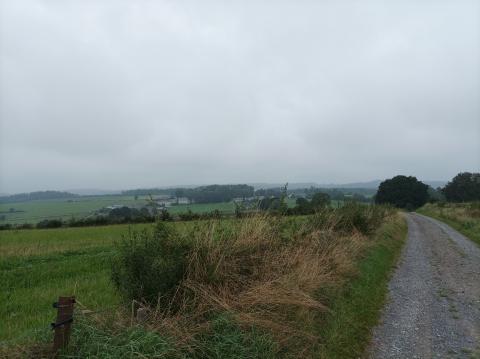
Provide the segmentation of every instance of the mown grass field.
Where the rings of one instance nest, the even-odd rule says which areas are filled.
[[[111,310],[120,306],[121,300],[110,279],[110,265],[114,249],[113,243],[130,230],[152,230],[152,224],[116,225],[100,227],[5,231],[0,232],[0,284],[3,289],[0,294],[0,346],[11,347],[35,341],[52,335],[48,324],[56,317],[52,304],[58,296],[74,294],[83,305],[96,311]],[[398,217],[390,218],[372,237],[370,245],[356,258],[354,273],[340,286],[319,295],[326,298],[330,311],[319,318],[319,325],[316,329],[322,341],[316,350],[319,358],[355,358],[361,353],[369,337],[369,328],[375,324],[384,300],[389,272],[399,254],[406,231],[405,223]],[[257,356],[262,350],[266,357],[274,357],[272,342],[261,334],[246,335],[221,316],[213,327],[218,326],[219,336],[208,339],[214,353],[218,351],[218,359],[229,350],[234,355],[236,350],[246,353],[253,349]],[[193,222],[178,222],[167,224],[181,231],[193,226]],[[135,333],[149,339],[148,333],[133,332],[125,332],[126,347],[136,344],[128,342]],[[240,347],[246,345],[245,339],[260,348],[244,350]],[[85,335],[84,328],[79,325],[81,338]],[[299,221],[294,218],[289,218],[292,224]],[[80,341],[80,336],[73,341]]]
[[[106,196],[102,197],[83,197],[70,200],[43,200],[13,203],[8,203],[0,204],[0,214],[5,216],[5,220],[0,223],[12,223],[16,224],[27,223],[36,223],[44,219],[60,219],[67,220],[71,218],[82,218],[92,214],[97,210],[107,206],[115,205],[138,206],[143,206],[147,204],[146,198],[140,197],[136,200],[131,196]],[[191,204],[182,204],[175,206],[169,207],[168,210],[171,214],[176,214],[190,210],[195,213],[202,213],[217,210],[224,212],[231,213],[235,210],[235,206],[233,202],[227,202],[225,203]],[[10,207],[22,212],[9,213]]]
[[[471,203],[457,203],[435,204],[428,204],[417,210],[417,212],[437,219],[446,223],[460,232],[473,241],[480,245],[480,202],[475,202]]]
[[[52,304],[59,295],[75,294],[83,304],[96,309],[108,308],[118,303],[118,298],[114,291],[110,280],[109,263],[113,241],[129,230],[129,225],[114,225],[104,227],[70,228],[43,230],[17,230],[0,232],[0,281],[2,288],[0,295],[0,341],[20,341],[32,339],[32,335],[36,330],[45,331],[55,314]],[[134,225],[136,229],[144,228],[146,225]]]
[[[81,197],[69,199],[45,200],[38,200],[25,202],[7,203],[0,204],[0,209],[1,215],[5,215],[5,221],[1,221],[0,223],[36,223],[44,219],[68,219],[72,217],[79,218],[87,216],[95,211],[107,206],[118,204],[130,206],[147,204],[145,199],[140,197],[136,200],[131,196],[94,196],[92,197]],[[17,212],[9,213],[10,208],[23,212]]]

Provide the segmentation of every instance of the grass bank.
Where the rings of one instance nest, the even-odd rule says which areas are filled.
[[[128,232],[128,226],[21,231],[5,231],[0,241],[2,274],[1,281],[6,289],[0,296],[2,306],[0,330],[5,352],[11,348],[21,348],[28,342],[50,339],[48,324],[55,315],[50,303],[60,294],[76,294],[78,300],[96,313],[86,316],[77,314],[69,357],[96,357],[129,358],[139,353],[148,357],[183,358],[266,358],[289,357],[357,358],[368,341],[370,328],[375,324],[384,301],[389,272],[398,255],[405,236],[405,222],[390,210],[377,210],[364,206],[348,207],[336,210],[327,210],[315,216],[296,218],[260,218],[183,224],[174,222],[158,237],[153,237],[153,226],[140,225],[133,228],[147,230],[147,237],[166,241],[163,245],[139,251],[137,247],[125,247],[126,263],[130,263],[128,253],[132,252],[142,266],[152,264],[136,278],[128,275],[123,285],[152,279],[154,294],[156,282],[169,278],[173,291],[165,287],[160,307],[147,303],[146,286],[115,288],[111,281],[111,264],[114,257],[119,259],[118,247],[113,246],[113,240]],[[149,314],[146,322],[138,324],[131,315],[131,296],[143,303]],[[187,266],[179,265],[179,279],[173,276],[169,259],[186,259]],[[124,280],[125,272],[117,271],[117,280]],[[154,274],[148,278],[142,277],[143,273]],[[133,240],[132,233],[126,240]]]
[[[431,204],[427,204],[416,211],[419,213],[436,219],[437,219],[446,223],[479,245],[480,245],[480,202],[475,202],[471,203],[451,203]]]
[[[398,215],[391,218],[379,228],[370,247],[361,255],[356,265],[357,273],[345,282],[343,286],[329,295],[329,304],[330,311],[325,317],[319,330],[322,342],[318,350],[319,356],[326,359],[343,358],[357,358],[362,355],[370,339],[371,330],[377,323],[386,299],[388,282],[392,271],[398,259],[406,237],[407,227],[404,219]]]

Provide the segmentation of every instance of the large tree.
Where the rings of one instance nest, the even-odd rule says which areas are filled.
[[[380,184],[374,201],[379,204],[389,203],[399,208],[414,209],[420,207],[426,203],[428,199],[428,186],[420,181],[418,181],[416,177],[399,175],[384,181]]]
[[[480,173],[463,172],[456,175],[442,190],[448,202],[464,202],[471,201],[480,200]]]

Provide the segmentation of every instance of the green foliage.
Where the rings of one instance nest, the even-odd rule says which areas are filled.
[[[282,189],[281,195],[278,204],[278,208],[276,209],[278,213],[282,214],[286,214],[288,207],[286,200],[287,198],[288,183],[286,183],[284,187]]]
[[[331,200],[339,201],[343,201],[352,200],[358,202],[363,202],[368,203],[372,202],[372,198],[376,192],[376,189],[362,188],[321,188],[311,187],[303,190],[303,192],[307,198],[313,198],[314,194],[319,192],[327,194]]]
[[[428,199],[428,186],[411,176],[404,176],[400,175],[384,181],[380,185],[375,199],[375,203],[382,204],[388,203],[398,208],[403,208],[410,210],[420,207],[426,203]]]
[[[480,201],[480,173],[474,173],[464,172],[456,175],[442,190],[448,202],[461,202]]]
[[[242,184],[238,185],[212,185],[199,187],[192,189],[185,189],[185,196],[187,197],[196,203],[208,203],[229,202],[235,198],[239,198],[252,197],[254,193],[254,187]]]
[[[293,211],[297,214],[303,214],[303,215],[307,214],[312,213],[312,208],[310,202],[305,198],[301,197],[296,199],[296,205],[292,211]]]
[[[382,223],[389,210],[387,207],[375,205],[364,205],[353,202],[347,202],[345,205],[336,210],[339,219],[335,226],[336,230],[341,230],[349,232],[355,230],[357,230],[363,234],[368,235],[374,232]]]
[[[390,208],[386,206],[360,204],[355,202],[346,202],[344,206],[335,209],[329,208],[319,211],[309,218],[308,222],[313,228],[323,230],[329,229],[332,230],[345,233],[350,233],[354,231],[358,231],[366,235],[373,233],[383,222],[385,218],[390,212]]]
[[[417,210],[420,213],[437,219],[446,223],[460,232],[473,241],[480,245],[480,202],[462,203],[450,203],[441,202],[433,204],[428,204]]]
[[[433,188],[429,186],[427,192],[428,190],[428,202],[434,203],[437,202],[441,202],[445,201],[445,197],[441,189],[440,188],[436,189]]]
[[[120,331],[115,332],[106,328],[101,328],[88,320],[81,316],[77,315],[75,323],[73,326],[72,341],[69,346],[69,350],[61,354],[59,358],[97,358],[126,359],[138,357],[141,352],[141,357],[156,358],[167,358],[165,359],[181,358],[175,350],[171,342],[157,333],[145,329],[139,326],[130,327]]]
[[[324,359],[332,359],[359,358],[363,357],[365,346],[369,341],[371,329],[378,321],[381,309],[385,302],[389,277],[392,268],[399,256],[408,229],[404,220],[399,219],[386,224],[380,228],[375,238],[374,244],[369,250],[357,266],[358,274],[343,286],[341,290],[330,294],[329,311],[323,321],[318,320],[319,334],[324,345],[320,346],[317,357]]]
[[[311,202],[311,206],[314,210],[318,210],[326,207],[330,205],[330,197],[328,194],[320,192],[316,192],[312,197]]]
[[[273,340],[266,334],[254,328],[242,328],[227,314],[218,315],[212,319],[208,330],[195,338],[195,344],[190,351],[182,351],[175,347],[172,340],[154,331],[148,330],[140,326],[129,327],[113,331],[109,325],[102,326],[89,320],[83,316],[77,314],[69,349],[61,354],[59,358],[123,358],[146,357],[151,358],[182,359],[221,359],[225,358],[234,359],[245,359],[256,358],[261,359],[276,358],[277,347]]]
[[[161,222],[157,222],[154,232],[131,232],[116,244],[117,253],[112,264],[112,280],[124,299],[128,301],[135,300],[147,303],[154,306],[158,303],[168,305],[176,287],[183,278],[187,266],[186,255],[190,246],[172,227],[168,227]]]
[[[221,359],[225,358],[234,359],[246,359],[255,358],[262,359],[277,358],[278,348],[272,339],[266,334],[254,328],[246,329],[241,328],[230,316],[225,314],[217,316],[212,322],[210,331],[198,338],[201,345],[201,350],[194,354],[194,358],[202,358]]]
[[[312,214],[329,206],[331,202],[329,195],[325,193],[319,192],[315,192],[310,202],[308,199],[301,197],[296,199],[296,207],[289,209],[288,214],[292,214],[303,215]]]
[[[36,226],[36,227],[40,229],[55,228],[57,228],[62,227],[63,223],[61,220],[56,219],[46,220],[48,219],[38,222]]]

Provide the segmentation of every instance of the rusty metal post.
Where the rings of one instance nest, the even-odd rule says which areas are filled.
[[[75,300],[74,295],[69,297],[59,297],[58,302],[53,304],[54,308],[58,309],[56,321],[55,323],[52,323],[52,327],[55,331],[54,336],[53,347],[53,351],[56,355],[60,349],[64,349],[68,344],[69,339],[71,331],[71,327],[73,320],[73,315]]]

